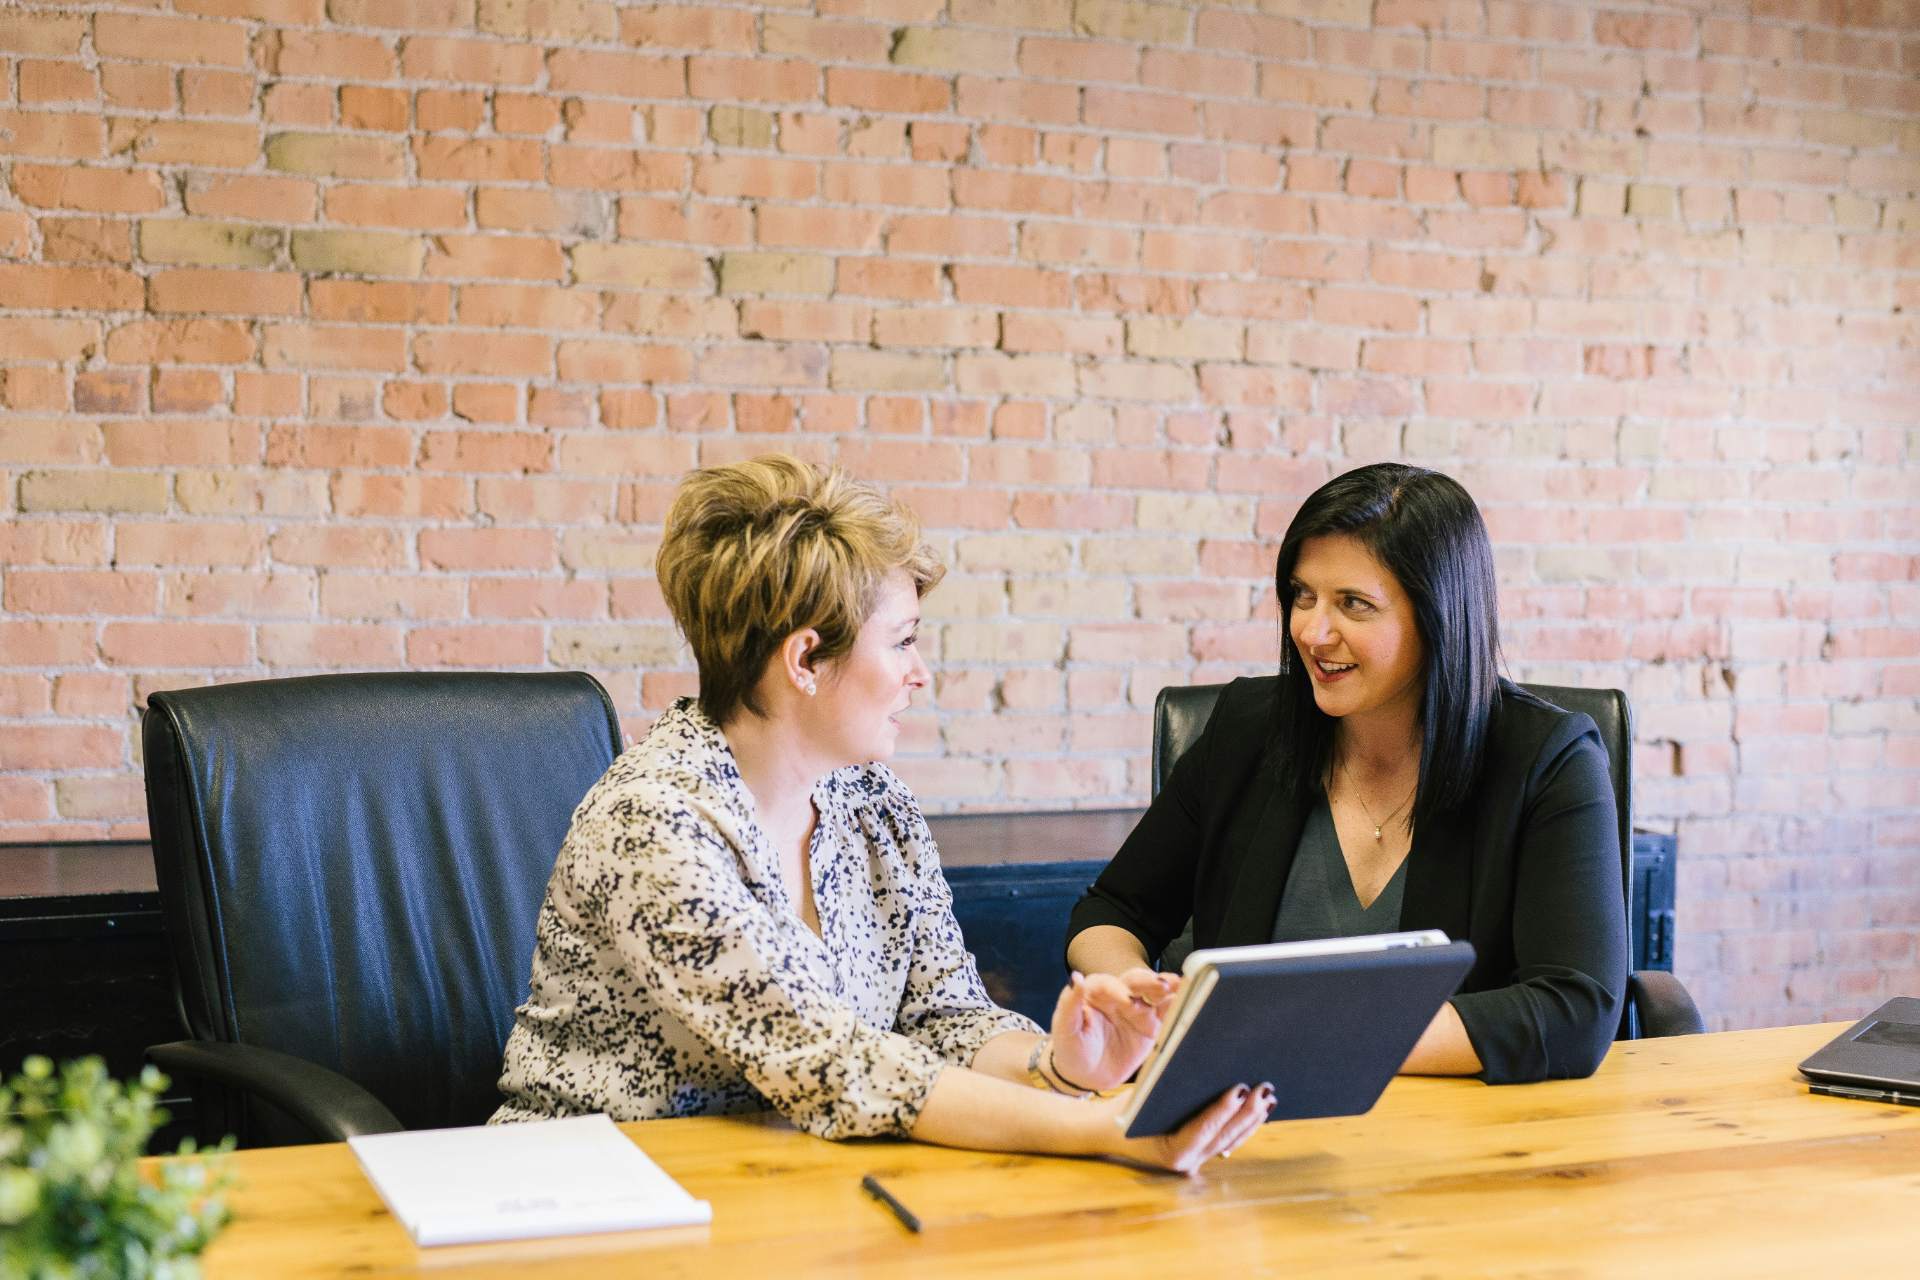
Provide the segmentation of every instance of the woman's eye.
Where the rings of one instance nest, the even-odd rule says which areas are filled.
[[[1346,601],[1346,607],[1353,613],[1367,613],[1375,610],[1375,606],[1369,601],[1359,597],[1349,597]]]
[[[902,649],[910,648],[914,646],[917,640],[917,635],[909,635],[900,642],[898,647]]]

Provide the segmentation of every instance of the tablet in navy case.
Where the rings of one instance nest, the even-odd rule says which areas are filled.
[[[1173,1132],[1232,1086],[1272,1081],[1277,1099],[1271,1120],[1355,1115],[1370,1110],[1445,1000],[1459,988],[1475,957],[1470,942],[1289,957],[1220,965],[1210,992],[1125,1131],[1129,1138]]]

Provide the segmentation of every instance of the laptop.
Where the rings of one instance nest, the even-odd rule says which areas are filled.
[[[1920,1106],[1920,999],[1902,997],[1891,999],[1801,1063],[1799,1069],[1812,1082],[1812,1092]]]

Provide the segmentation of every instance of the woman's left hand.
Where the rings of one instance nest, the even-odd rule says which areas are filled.
[[[1109,1089],[1130,1079],[1150,1053],[1180,985],[1180,976],[1138,967],[1119,974],[1074,975],[1059,997],[1052,1020],[1051,1040],[1052,1068],[1063,1084],[1096,1090]]]

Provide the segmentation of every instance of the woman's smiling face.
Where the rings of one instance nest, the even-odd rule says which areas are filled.
[[[889,759],[894,753],[900,727],[897,716],[907,708],[915,691],[926,687],[931,677],[916,647],[920,615],[919,595],[910,574],[894,569],[882,583],[873,612],[862,624],[852,650],[841,658],[822,665],[816,695],[807,709],[819,740],[829,744],[828,754],[843,765]]]
[[[1424,688],[1425,649],[1417,626],[1412,602],[1394,575],[1358,540],[1345,535],[1326,535],[1304,541],[1292,575],[1289,630],[1294,645],[1311,678],[1316,704],[1327,715],[1341,718],[1388,709],[1418,711]]]

